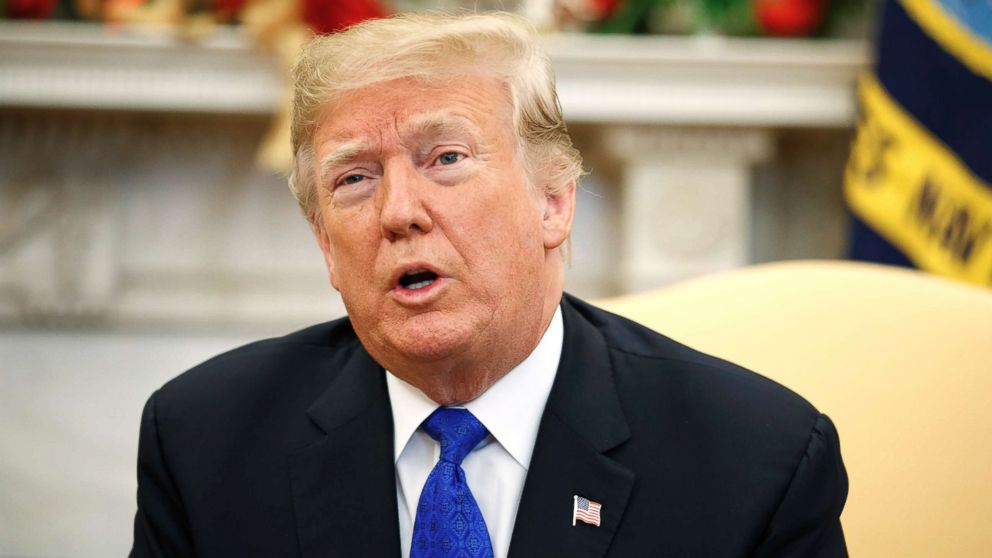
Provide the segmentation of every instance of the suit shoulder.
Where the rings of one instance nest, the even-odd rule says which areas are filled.
[[[259,340],[219,354],[188,370],[163,385],[156,394],[159,399],[185,406],[210,403],[220,397],[225,400],[250,396],[250,392],[261,393],[290,389],[295,385],[303,386],[325,384],[330,373],[340,367],[335,365],[361,346],[347,317],[316,325],[279,337]]]
[[[662,383],[667,385],[676,384],[683,389],[705,394],[712,401],[723,401],[732,407],[763,408],[785,420],[789,417],[803,419],[811,424],[820,414],[814,406],[801,396],[771,379],[733,363],[696,350],[636,322],[574,299],[569,299],[576,310],[596,327],[613,355],[615,373],[619,376],[616,381],[635,385]]]

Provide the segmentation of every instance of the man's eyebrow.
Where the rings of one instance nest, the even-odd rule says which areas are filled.
[[[403,127],[404,135],[441,135],[449,133],[457,133],[468,134],[477,138],[481,132],[477,124],[472,120],[462,116],[439,112],[429,112],[413,116]]]
[[[361,140],[353,140],[336,146],[322,156],[319,162],[319,176],[321,185],[327,184],[331,177],[329,175],[334,168],[344,163],[354,160],[361,154],[369,151],[371,147],[369,143]]]

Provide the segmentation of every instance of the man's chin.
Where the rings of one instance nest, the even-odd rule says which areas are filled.
[[[409,364],[434,363],[457,358],[468,350],[474,340],[478,340],[478,329],[465,321],[439,315],[428,316],[423,315],[404,320],[399,324],[390,324],[380,323],[381,330],[374,337],[381,341],[381,349],[390,355],[389,360],[404,361]]]
[[[450,335],[442,337],[428,332],[419,332],[414,335],[405,335],[397,339],[393,339],[390,345],[391,352],[412,363],[419,362],[429,363],[442,361],[454,358],[466,350],[470,336],[458,336]]]

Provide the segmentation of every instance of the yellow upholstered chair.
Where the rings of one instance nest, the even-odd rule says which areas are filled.
[[[992,557],[992,292],[909,270],[846,262],[797,262],[760,265],[711,276],[652,291],[598,302],[603,307],[644,324],[686,344],[753,369],[799,392],[834,420],[839,432],[851,490],[842,519],[852,557]]]

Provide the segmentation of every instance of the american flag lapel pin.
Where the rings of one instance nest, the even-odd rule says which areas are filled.
[[[573,495],[573,509],[572,526],[574,527],[577,521],[596,526],[601,526],[601,514],[602,504],[590,500],[581,496]]]

